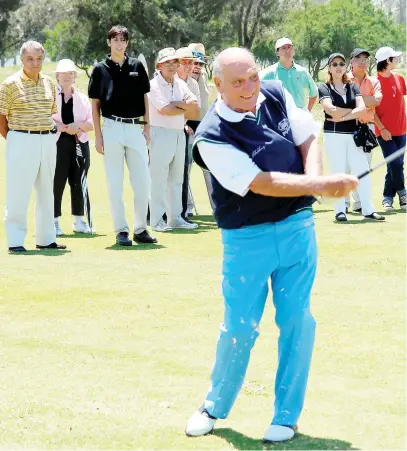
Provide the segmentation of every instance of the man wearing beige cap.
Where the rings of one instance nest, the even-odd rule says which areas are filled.
[[[194,63],[194,67],[191,75],[198,81],[200,92],[201,104],[199,122],[203,119],[209,107],[210,90],[208,84],[208,76],[205,70],[202,70],[207,63],[207,58],[205,52],[205,46],[201,43],[192,43],[188,46],[192,51],[195,59]],[[212,197],[213,190],[211,177],[209,171],[203,169],[203,173],[207,189],[209,200],[213,212],[215,206]],[[200,123],[196,122],[195,131],[199,124]]]
[[[25,252],[24,242],[27,232],[27,211],[32,190],[36,190],[35,226],[37,249],[65,249],[66,245],[60,245],[55,242],[56,236],[54,225],[54,206],[53,185],[56,162],[56,128],[52,117],[57,111],[55,85],[51,78],[41,72],[45,53],[43,46],[35,41],[28,41],[23,44],[20,50],[22,69],[7,78],[0,86],[0,133],[6,140],[6,203],[5,226],[9,250],[11,252]]]
[[[153,229],[158,232],[165,232],[173,228],[192,229],[196,228],[197,224],[189,223],[182,218],[182,186],[184,173],[185,151],[185,144],[184,125],[187,117],[195,117],[198,113],[198,104],[196,96],[191,92],[186,83],[177,76],[179,61],[174,48],[165,48],[159,52],[156,65],[157,72],[154,78],[150,81],[149,106],[151,130],[150,161],[151,190],[150,205],[150,223]],[[167,214],[167,224],[163,218],[163,213]]]
[[[293,97],[296,105],[299,108],[311,110],[318,96],[318,90],[316,85],[308,71],[303,67],[294,62],[294,57],[295,53],[292,41],[288,38],[284,37],[277,40],[275,46],[276,54],[279,58],[279,62],[263,70],[259,73],[261,80],[280,80],[285,88],[288,90]],[[308,103],[306,106],[306,92],[308,95]]]

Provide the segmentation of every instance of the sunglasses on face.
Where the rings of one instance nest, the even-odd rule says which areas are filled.
[[[180,64],[186,66],[188,66],[193,65],[193,61],[192,60],[188,60],[186,59],[184,60],[180,60]]]
[[[336,66],[344,67],[346,64],[343,62],[341,62],[337,63],[339,62],[335,62],[330,65],[333,67],[338,67]]]
[[[196,66],[203,67],[204,65],[204,63],[196,62],[194,62],[195,67]]]
[[[370,58],[368,57],[356,57],[355,60],[357,63],[362,64],[367,64],[370,60]]]

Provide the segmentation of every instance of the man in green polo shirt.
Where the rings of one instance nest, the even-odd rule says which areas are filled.
[[[276,53],[279,58],[279,62],[264,69],[259,73],[261,80],[280,80],[285,88],[291,93],[298,108],[311,110],[318,96],[318,89],[309,72],[303,67],[294,62],[295,51],[291,40],[287,38],[281,38],[277,40],[275,45]],[[308,95],[308,105],[306,105],[306,90]]]

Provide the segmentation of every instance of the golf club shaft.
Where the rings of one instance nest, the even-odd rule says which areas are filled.
[[[385,164],[387,164],[400,157],[406,152],[406,148],[401,148],[403,149],[400,149],[394,153],[387,157],[379,163],[374,166],[373,167],[357,176],[358,179],[360,180],[374,171]]]

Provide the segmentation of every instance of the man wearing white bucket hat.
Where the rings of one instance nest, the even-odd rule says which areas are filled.
[[[24,242],[27,232],[27,214],[32,188],[36,189],[35,226],[37,249],[65,249],[66,246],[55,243],[53,184],[56,161],[56,142],[55,138],[56,128],[52,117],[57,111],[55,85],[51,78],[41,73],[45,52],[42,45],[35,41],[28,41],[23,44],[20,50],[22,69],[9,77],[0,85],[0,133],[6,140],[6,205],[5,226],[9,250],[11,252],[25,252]]]
[[[185,140],[184,129],[186,117],[192,117],[198,114],[198,104],[196,96],[191,92],[186,83],[176,75],[179,61],[174,48],[166,48],[159,51],[156,65],[157,73],[150,83],[149,104],[150,112],[151,134],[150,157],[151,192],[150,205],[150,222],[153,229],[158,232],[165,232],[173,228],[194,229],[198,225],[186,221],[182,217],[182,188],[184,172],[185,152]],[[167,214],[167,224],[163,218],[163,213]]]
[[[54,220],[57,237],[64,234],[59,223],[59,218],[62,214],[61,207],[64,189],[67,181],[69,182],[71,194],[71,212],[75,219],[73,227],[73,232],[86,233],[92,233],[91,229],[84,219],[85,203],[81,182],[81,171],[78,164],[77,145],[79,145],[84,164],[84,174],[86,178],[90,163],[89,137],[88,132],[93,130],[92,110],[90,102],[87,96],[79,92],[74,86],[78,72],[73,61],[69,59],[62,59],[57,64],[56,70],[57,88],[57,96],[56,100],[58,112],[52,116],[58,127],[57,140],[57,158],[54,182]]]

